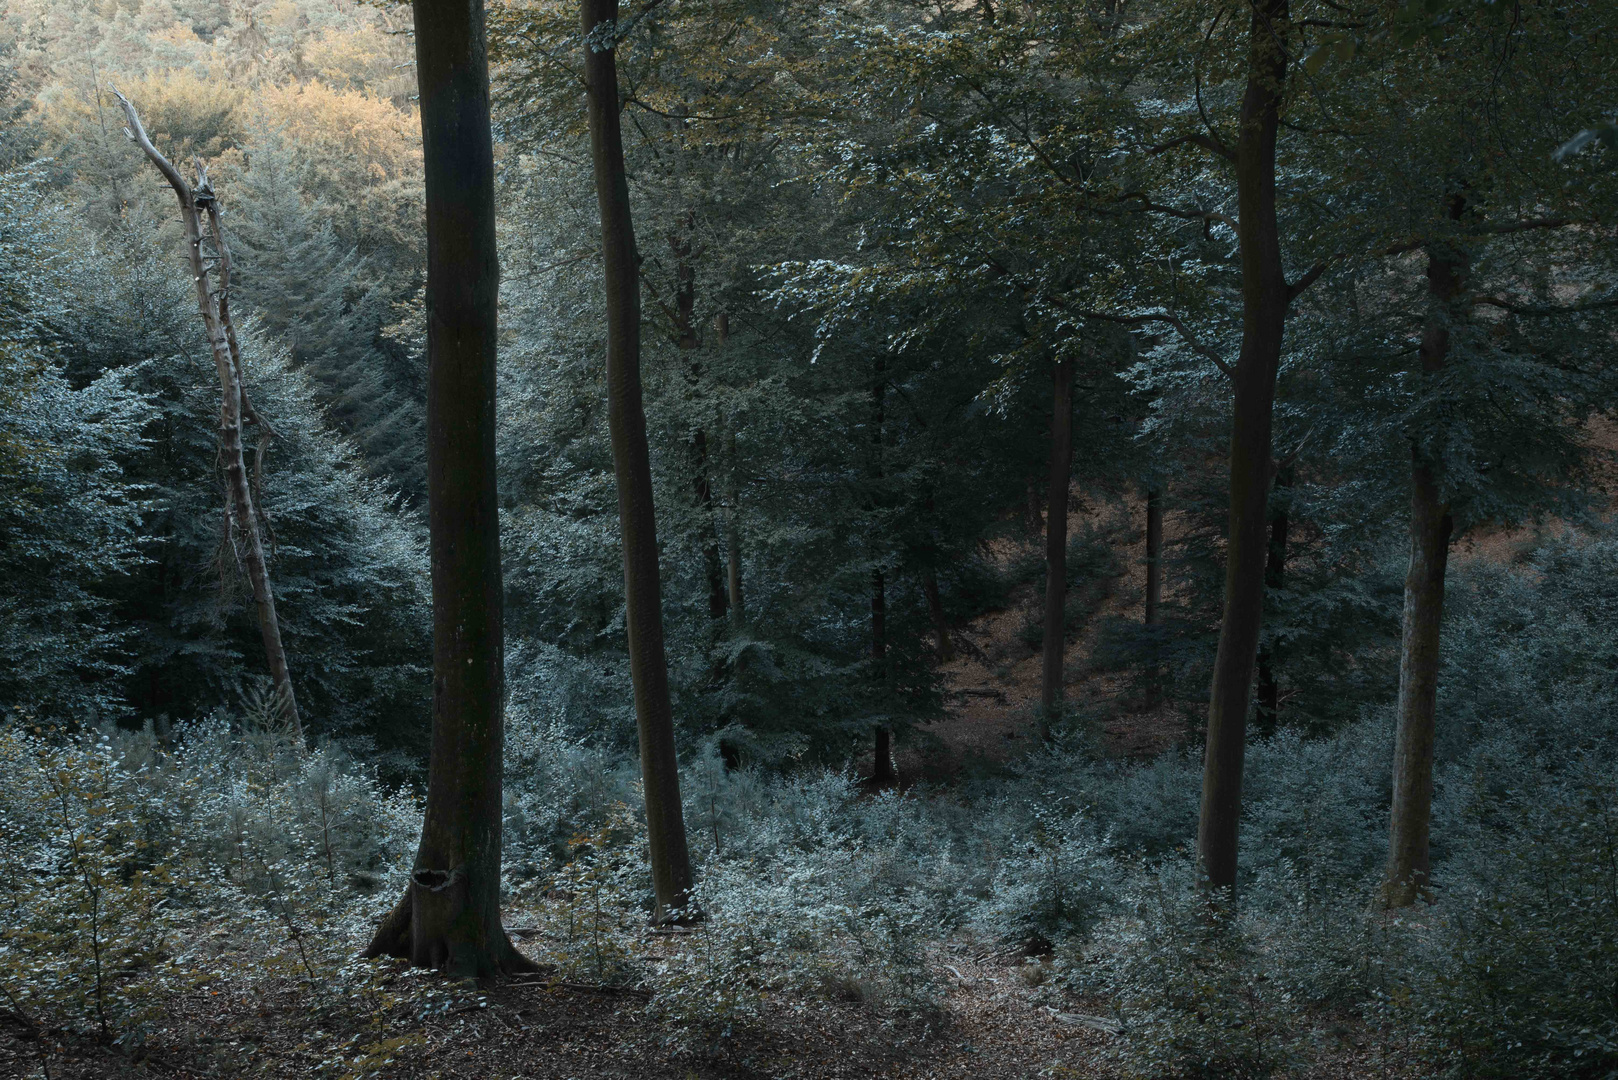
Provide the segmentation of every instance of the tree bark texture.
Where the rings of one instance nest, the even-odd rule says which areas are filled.
[[[292,684],[267,565],[252,484],[246,466],[242,438],[244,410],[260,426],[260,473],[263,442],[274,435],[247,402],[241,357],[229,308],[231,260],[219,221],[217,198],[199,164],[199,182],[194,190],[150,140],[132,103],[114,90],[124,110],[129,138],[145,153],[177,194],[186,236],[188,263],[201,316],[221,386],[220,454],[224,467],[231,518],[240,541],[234,544],[251,585],[267,663],[281,708],[285,709],[293,737],[302,743],[301,717]],[[203,256],[202,214],[206,212],[218,262],[218,292],[211,290]]]
[[[1072,452],[1072,396],[1073,362],[1070,357],[1057,360],[1053,368],[1053,395],[1046,517],[1046,587],[1042,649],[1041,695],[1038,734],[1043,741],[1050,741],[1052,723],[1059,718],[1062,707],[1065,676],[1064,669],[1067,525]]]
[[[427,492],[433,619],[433,721],[426,808],[417,858],[404,897],[379,929],[366,955],[404,956],[414,964],[477,978],[535,967],[511,945],[500,920],[504,672],[503,599],[496,478],[495,413],[498,281],[493,164],[483,3],[479,0],[414,0],[413,9],[424,157],[427,240]]]
[[[1246,83],[1234,156],[1239,208],[1238,240],[1243,308],[1243,329],[1240,353],[1233,374],[1233,426],[1230,455],[1230,497],[1224,610],[1210,695],[1197,850],[1203,884],[1214,890],[1234,890],[1237,873],[1238,833],[1247,718],[1262,618],[1264,571],[1267,555],[1267,499],[1272,458],[1272,410],[1290,290],[1284,275],[1276,203],[1276,135],[1288,61],[1284,37],[1289,23],[1288,0],[1255,0],[1250,23]]]
[[[652,484],[640,372],[641,306],[638,257],[632,221],[622,141],[616,65],[617,0],[581,0],[581,25],[586,36],[584,65],[593,168],[601,225],[607,317],[607,371],[608,417],[618,495],[626,594],[626,628],[634,693],[657,920],[666,920],[688,907],[692,876],[679,789],[673,722],[661,612],[661,596]]]
[[[1391,907],[1408,906],[1430,891],[1430,824],[1433,787],[1433,759],[1441,625],[1448,551],[1454,523],[1438,487],[1435,464],[1425,457],[1419,445],[1412,445],[1410,552],[1405,588],[1388,859],[1384,877],[1384,902]],[[1436,243],[1428,248],[1429,313],[1420,352],[1424,376],[1440,372],[1447,361],[1454,304],[1466,276],[1467,262],[1463,252]],[[1458,217],[1462,208],[1458,199],[1451,212]]]
[[[1265,569],[1265,594],[1273,593],[1284,587],[1290,525],[1289,492],[1292,482],[1292,468],[1289,464],[1277,472],[1272,494],[1269,539]],[[1276,672],[1280,659],[1280,644],[1274,641],[1261,645],[1257,656],[1257,678],[1254,721],[1259,734],[1266,737],[1275,734],[1279,721],[1279,689]]]
[[[1162,591],[1162,556],[1163,534],[1162,499],[1161,491],[1154,490],[1147,492],[1146,505],[1146,578],[1144,624],[1155,625],[1159,622]]]

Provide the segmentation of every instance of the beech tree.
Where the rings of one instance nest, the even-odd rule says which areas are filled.
[[[616,54],[619,31],[617,0],[582,0],[581,25],[592,162],[599,210],[606,301],[608,417],[616,482],[624,568],[626,618],[657,920],[673,919],[688,906],[692,877],[683,818],[663,631],[662,602],[650,459],[640,373],[641,308],[640,275],[621,133]]]
[[[428,252],[427,273],[428,434],[427,479],[433,618],[433,715],[427,798],[420,845],[404,895],[376,932],[365,956],[390,955],[461,975],[482,976],[533,969],[533,964],[510,944],[500,918],[504,677],[503,602],[495,460],[495,386],[498,289],[493,151],[482,0],[415,0],[413,8],[425,165]]]

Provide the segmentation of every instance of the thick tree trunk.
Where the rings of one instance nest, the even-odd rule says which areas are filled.
[[[1233,375],[1233,427],[1230,455],[1230,498],[1224,611],[1211,688],[1197,849],[1199,869],[1206,887],[1216,890],[1235,889],[1246,728],[1261,623],[1267,542],[1267,498],[1272,462],[1272,409],[1290,290],[1284,275],[1276,207],[1276,134],[1288,63],[1285,38],[1289,20],[1288,0],[1256,0],[1250,22],[1246,89],[1241,109],[1239,135],[1234,152],[1238,194],[1243,327],[1241,350]]]
[[[1162,592],[1162,545],[1163,541],[1162,496],[1158,490],[1148,491],[1146,502],[1146,578],[1144,624],[1156,625],[1160,618],[1160,608]]]
[[[1040,740],[1050,741],[1053,722],[1059,719],[1062,709],[1065,675],[1064,670],[1067,524],[1072,451],[1072,392],[1073,362],[1070,357],[1057,360],[1053,368],[1053,403],[1047,497],[1046,532],[1046,591],[1045,595],[1040,712],[1037,725]]]
[[[378,930],[366,954],[401,956],[418,965],[479,977],[535,967],[510,944],[500,920],[504,659],[502,582],[496,478],[495,407],[498,284],[493,163],[482,0],[459,4],[414,0],[414,23],[424,151],[427,236],[427,488],[433,615],[433,725],[426,808],[415,868],[402,900]]]
[[[1393,774],[1389,853],[1384,877],[1383,900],[1390,907],[1408,906],[1427,893],[1431,884],[1429,851],[1436,699],[1440,654],[1440,634],[1448,550],[1454,526],[1448,505],[1442,501],[1433,464],[1416,444],[1412,448],[1410,555],[1405,585],[1397,727]],[[1428,249],[1429,314],[1421,348],[1422,371],[1429,376],[1441,370],[1447,361],[1454,301],[1464,282],[1467,266],[1464,252],[1435,244]],[[1457,198],[1452,206],[1452,216],[1459,218],[1465,205]]]
[[[879,566],[872,570],[871,581],[872,586],[871,599],[872,656],[874,677],[886,686],[885,577],[883,569]],[[885,362],[879,355],[874,361],[874,376],[871,393],[873,411],[872,424],[872,478],[879,484],[884,475],[882,455],[885,419]],[[880,725],[875,730],[873,781],[879,785],[891,785],[896,778],[891,749],[891,729]]]
[[[660,582],[651,475],[640,374],[640,303],[639,272],[621,135],[615,44],[618,10],[616,0],[581,0],[581,21],[586,40],[584,62],[593,165],[601,224],[607,311],[607,371],[608,417],[618,493],[626,593],[626,627],[633,682],[657,919],[664,921],[688,906],[692,877],[680,795],[661,612]]]
[[[143,150],[177,194],[186,235],[188,262],[201,315],[221,386],[220,445],[231,515],[241,541],[236,547],[252,587],[267,664],[281,709],[285,710],[294,740],[302,741],[301,721],[282,638],[242,442],[244,411],[260,426],[261,443],[274,435],[247,402],[241,358],[229,309],[230,254],[221,229],[216,196],[199,164],[199,183],[194,191],[169,161],[152,144],[132,103],[115,91],[125,111],[128,137]],[[212,293],[202,251],[202,213],[206,211],[218,261],[219,288]]]
[[[1284,587],[1290,519],[1288,490],[1292,483],[1292,467],[1286,466],[1278,472],[1273,486],[1270,529],[1265,571],[1265,587],[1267,595]],[[1280,647],[1278,643],[1262,643],[1258,653],[1256,697],[1254,714],[1255,726],[1262,737],[1274,735],[1279,721],[1279,688],[1275,670],[1280,661]]]

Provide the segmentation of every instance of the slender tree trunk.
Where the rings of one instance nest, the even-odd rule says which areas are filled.
[[[379,928],[366,954],[403,956],[415,964],[478,977],[535,967],[510,944],[500,920],[504,676],[503,599],[496,476],[495,415],[498,285],[493,164],[483,6],[480,0],[459,4],[414,0],[415,34],[424,154],[427,234],[427,490],[433,613],[433,725],[427,799],[421,838],[410,884],[398,906]]]
[[[954,653],[947,619],[943,607],[935,569],[928,565],[921,573],[923,591],[927,603],[930,619],[933,624],[938,646],[937,655],[940,662],[947,663],[953,659]]]
[[[1275,153],[1279,111],[1287,74],[1286,32],[1290,22],[1287,0],[1255,0],[1250,23],[1247,84],[1241,109],[1239,135],[1234,151],[1238,193],[1243,329],[1241,349],[1232,379],[1234,395],[1230,467],[1230,498],[1224,611],[1211,688],[1197,850],[1200,873],[1207,888],[1234,891],[1247,718],[1262,618],[1264,571],[1267,554],[1267,498],[1272,462],[1272,410],[1290,290],[1284,274],[1276,209]]]
[[[726,533],[726,570],[727,596],[733,625],[741,626],[744,621],[742,561],[741,543],[739,524],[739,486],[736,480],[736,443],[734,431],[727,433],[726,441],[728,462]]]
[[[664,921],[688,906],[692,877],[680,795],[661,612],[660,582],[651,475],[640,375],[640,303],[639,272],[622,143],[614,35],[619,11],[616,0],[581,0],[582,29],[587,38],[584,60],[592,157],[601,224],[607,309],[607,370],[608,416],[618,494],[626,593],[626,626],[634,692],[657,919]]]
[[[739,492],[737,446],[733,419],[727,430],[725,442],[726,466],[726,574],[727,598],[733,625],[740,626],[744,623],[741,539],[739,525]],[[728,345],[730,334],[728,313],[720,312],[715,316],[713,324],[716,346],[722,349]]]
[[[1046,587],[1042,649],[1041,697],[1038,733],[1041,740],[1050,741],[1052,723],[1060,717],[1064,692],[1065,674],[1064,670],[1067,524],[1072,451],[1072,396],[1073,360],[1063,357],[1053,367],[1053,404],[1047,498],[1046,533]]]
[[[1449,507],[1441,498],[1434,467],[1417,444],[1412,447],[1410,555],[1405,587],[1396,742],[1394,759],[1389,852],[1384,881],[1384,902],[1390,907],[1408,906],[1427,893],[1431,884],[1429,851],[1436,699],[1440,654],[1440,636],[1448,550],[1454,527]],[[1442,369],[1447,360],[1454,303],[1466,277],[1467,261],[1462,251],[1434,244],[1428,250],[1429,314],[1421,348],[1422,372],[1429,377]],[[1458,197],[1452,205],[1452,216],[1459,218],[1465,205]]]
[[[877,679],[885,679],[886,648],[885,631],[885,577],[882,569],[874,569],[871,578],[872,657]],[[886,726],[877,726],[875,734],[873,781],[879,785],[887,785],[895,782],[896,774],[892,759],[891,730]]]
[[[1292,483],[1292,467],[1288,466],[1279,471],[1273,485],[1271,521],[1265,571],[1266,594],[1274,593],[1284,586],[1290,520],[1288,491]],[[1275,669],[1280,660],[1280,645],[1274,642],[1261,644],[1258,654],[1255,712],[1255,725],[1260,736],[1269,737],[1275,733],[1279,719],[1279,690]]]
[[[251,585],[268,666],[279,703],[286,712],[293,738],[302,743],[301,721],[281,633],[242,442],[242,429],[244,410],[260,427],[260,467],[263,441],[274,434],[246,401],[240,353],[229,311],[231,257],[220,226],[217,198],[199,164],[198,186],[193,189],[150,140],[133,105],[115,90],[126,116],[127,133],[155,165],[176,193],[186,234],[188,263],[195,287],[196,297],[221,386],[220,444],[231,514],[241,542],[237,548]],[[217,293],[211,292],[202,252],[202,212],[207,213],[218,260],[219,287]]]
[[[871,580],[872,588],[871,597],[872,655],[874,676],[886,686],[885,577],[883,569],[879,566],[872,570]],[[885,362],[879,354],[874,361],[874,377],[871,393],[873,411],[872,426],[872,469],[874,479],[879,486],[884,474],[882,455],[885,418]],[[879,785],[892,784],[896,778],[891,749],[891,729],[880,724],[875,731],[873,781]]]
[[[1026,491],[1026,500],[1024,510],[1024,522],[1026,530],[1031,537],[1037,537],[1041,534],[1043,527],[1043,516],[1041,507],[1038,476],[1030,476],[1027,482]]]
[[[710,478],[707,433],[699,423],[690,433],[690,453],[693,489],[700,520],[705,575],[711,620],[724,620],[728,609],[728,596],[719,545]],[[694,396],[700,392],[701,368],[694,355],[701,343],[694,324],[695,299],[695,273],[691,261],[693,250],[690,230],[694,224],[694,214],[687,214],[681,228],[669,235],[671,251],[676,263],[676,284],[674,317],[677,346],[689,356],[687,377]]]
[[[1158,490],[1148,491],[1146,502],[1146,579],[1144,624],[1155,625],[1159,622],[1162,591],[1162,549],[1163,539],[1162,496]]]

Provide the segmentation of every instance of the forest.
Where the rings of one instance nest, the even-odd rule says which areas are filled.
[[[0,2],[0,1012],[0,1076],[662,1079],[1613,1079],[1618,1056],[1618,3],[1568,0],[7,0]]]

